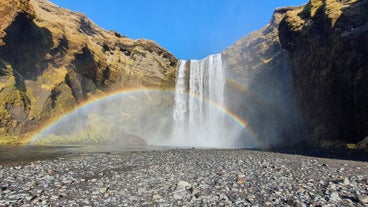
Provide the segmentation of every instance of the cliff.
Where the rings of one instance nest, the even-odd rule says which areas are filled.
[[[175,84],[175,74],[176,58],[154,42],[146,40],[132,40],[113,31],[106,31],[98,27],[90,20],[82,14],[63,9],[45,0],[0,0],[0,135],[2,143],[20,143],[28,133],[42,126],[49,120],[73,109],[79,104],[96,97],[123,89],[147,87],[152,88],[173,88]]]
[[[297,101],[302,110],[305,123],[308,128],[309,139],[319,144],[322,140],[356,143],[368,135],[368,46],[368,1],[362,0],[312,0],[303,7],[288,11],[279,26],[279,36],[282,47],[287,50],[291,60],[293,87],[296,93]]]
[[[270,147],[296,143],[301,139],[302,135],[301,121],[298,110],[295,103],[295,99],[291,81],[291,66],[287,51],[282,48],[278,36],[279,34],[278,27],[286,12],[294,8],[282,8],[275,11],[269,24],[261,29],[246,36],[238,41],[233,45],[222,52],[227,71],[226,93],[229,108],[237,114],[246,119],[249,123],[249,127],[254,133],[255,138],[266,144]]]
[[[227,65],[229,79],[227,84],[229,107],[238,114],[248,119],[249,128],[253,130],[256,138],[273,146],[302,143],[320,147],[341,147],[348,143],[357,143],[368,136],[368,122],[366,118],[368,114],[368,48],[368,2],[356,0],[312,0],[302,6],[277,9],[274,14],[270,23],[260,30],[246,36],[224,51],[223,55]],[[361,141],[358,147],[363,148],[366,141]]]

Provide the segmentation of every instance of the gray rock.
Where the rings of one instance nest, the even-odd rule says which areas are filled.
[[[182,189],[186,190],[189,190],[191,188],[191,184],[185,181],[180,181],[177,183],[176,190],[184,190]]]
[[[99,189],[99,192],[103,194],[107,192],[109,188],[107,187],[103,187]]]
[[[200,190],[200,189],[193,187],[192,194],[197,197],[198,197],[201,191]]]
[[[345,177],[343,183],[345,185],[350,185],[350,181],[349,178]]]
[[[161,196],[158,194],[154,194],[152,197],[153,200],[157,200],[161,199]]]
[[[173,198],[177,200],[179,199],[183,199],[185,197],[189,195],[188,191],[184,189],[180,190],[177,190],[173,192]]]
[[[358,194],[357,197],[360,203],[364,204],[368,204],[368,196],[366,195]]]
[[[52,195],[50,199],[52,200],[56,200],[60,198],[59,197],[58,195],[54,195],[53,196]]]
[[[341,199],[338,192],[334,191],[335,192],[332,192],[329,198],[330,201],[333,202],[337,202],[341,200]]]

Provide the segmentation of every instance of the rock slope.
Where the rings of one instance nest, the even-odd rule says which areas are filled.
[[[3,142],[12,143],[22,142],[24,135],[40,127],[49,120],[71,110],[77,105],[98,96],[123,89],[147,87],[154,88],[171,88],[175,86],[175,72],[176,60],[174,56],[152,41],[144,40],[132,40],[113,31],[106,31],[98,27],[82,14],[63,9],[45,0],[0,0],[0,124],[0,137]]]

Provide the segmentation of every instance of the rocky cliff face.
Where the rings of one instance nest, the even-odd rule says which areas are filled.
[[[362,0],[311,0],[306,6],[288,11],[280,24],[279,31],[279,37],[283,48],[288,51],[292,65],[292,72],[293,86],[297,96],[297,100],[302,109],[309,133],[313,140],[330,140],[356,143],[368,135],[368,34],[368,1]]]
[[[122,89],[143,87],[158,88],[173,88],[175,84],[175,72],[176,60],[174,56],[152,41],[144,40],[132,40],[113,31],[106,31],[101,29],[83,15],[59,7],[45,0],[0,0],[0,138],[5,142],[12,143],[21,142],[23,137],[28,133],[38,128],[52,118],[69,111],[79,104],[94,97]]]
[[[270,23],[260,30],[247,35],[232,46],[223,51],[223,56],[225,60],[229,78],[226,83],[226,93],[229,107],[235,112],[248,121],[250,127],[254,132],[255,138],[270,146],[267,147],[296,143],[302,135],[301,123],[298,111],[295,102],[290,73],[291,66],[288,54],[281,46],[278,35],[278,27],[286,12],[293,8],[286,8],[276,10]]]
[[[269,25],[243,38],[227,49],[223,53],[228,69],[228,75],[231,79],[227,81],[230,108],[248,119],[250,127],[254,131],[257,138],[273,145],[303,141],[320,146],[325,143],[329,146],[341,143],[357,143],[368,135],[368,79],[368,35],[368,2],[356,0],[310,0],[305,6],[277,9]]]

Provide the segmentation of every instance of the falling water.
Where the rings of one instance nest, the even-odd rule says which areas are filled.
[[[215,106],[224,106],[224,91],[225,79],[222,61],[221,54],[214,54],[202,60],[191,60],[187,61],[183,60],[179,61],[177,75],[175,102],[173,117],[174,119],[174,126],[170,144],[180,146],[215,147],[234,147],[233,137],[234,130],[230,131],[226,126],[226,114]]]

